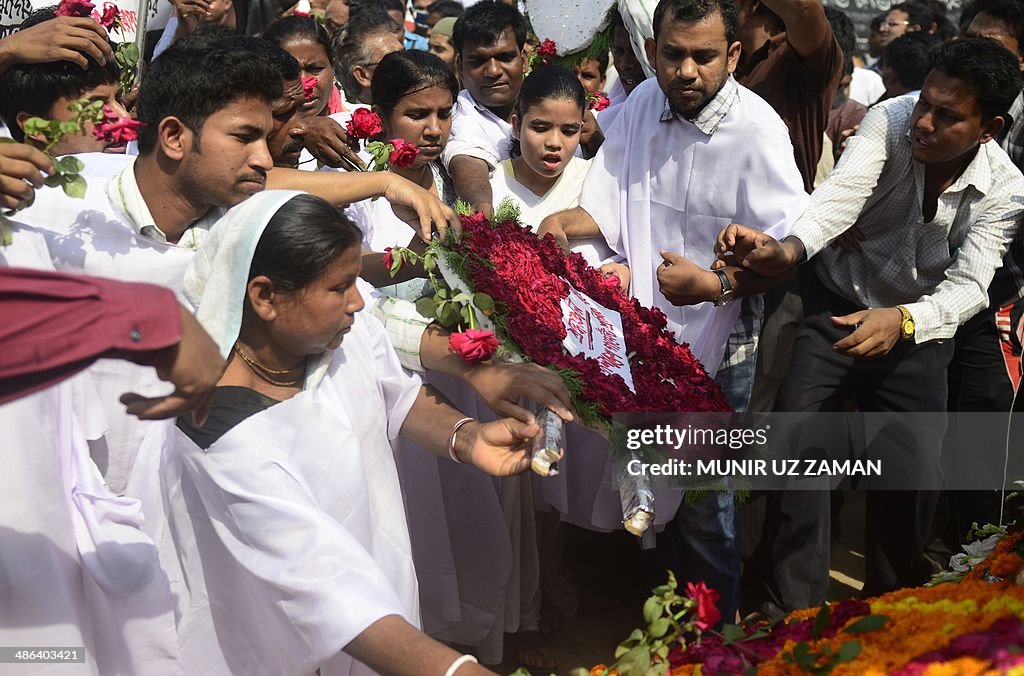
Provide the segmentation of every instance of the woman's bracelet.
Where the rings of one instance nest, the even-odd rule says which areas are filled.
[[[445,673],[445,676],[454,676],[454,675],[459,667],[466,663],[478,663],[478,660],[472,655],[468,654],[464,654],[454,660]]]
[[[474,422],[474,418],[466,417],[456,422],[450,435],[448,445],[448,452],[451,459],[457,463],[464,464],[457,456],[455,452],[455,445],[456,435],[460,428],[469,423]],[[467,658],[472,656],[463,656]]]

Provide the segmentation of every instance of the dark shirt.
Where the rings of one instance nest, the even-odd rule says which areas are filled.
[[[867,112],[867,107],[860,103],[851,99],[847,99],[840,105],[832,108],[829,115],[826,129],[826,133],[833,145],[834,151],[837,155],[841,144],[844,140],[841,135],[843,131],[854,128],[860,124]]]
[[[0,272],[0,404],[52,385],[84,369],[99,358],[139,356],[177,344],[181,337],[179,306],[171,290],[151,285],[30,269],[2,268]]]
[[[204,425],[200,427],[194,425],[191,414],[177,419],[177,425],[199,448],[207,449],[226,433],[249,417],[266,409],[280,402],[248,388],[237,386],[219,386],[214,391],[210,410]]]
[[[766,100],[781,117],[789,129],[797,166],[804,180],[806,192],[811,192],[832,102],[842,76],[843,52],[830,28],[828,36],[817,50],[806,59],[802,59],[793,51],[785,33],[775,36],[748,57],[736,74],[737,80]]]

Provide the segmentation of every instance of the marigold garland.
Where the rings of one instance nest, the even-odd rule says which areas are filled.
[[[860,642],[861,650],[855,660],[835,666],[831,673],[837,676],[857,674],[915,676],[930,674],[972,674],[1007,673],[1009,669],[1024,668],[1024,587],[1005,582],[970,581],[899,590],[862,602],[848,600],[831,605],[833,616],[821,639],[809,641],[809,626],[820,609],[798,610],[771,629],[767,638],[743,643],[745,649],[761,656],[768,647],[774,649],[774,654],[756,664],[758,675],[779,676],[804,672],[784,659],[784,653],[792,651],[799,641],[807,642],[813,651],[821,653],[826,647],[834,653],[853,637]],[[673,660],[672,675],[679,676],[693,674],[742,673],[744,653],[717,637],[706,638]],[[841,630],[868,612],[889,617],[884,628],[852,637]],[[757,627],[750,627],[746,629],[749,636]],[[969,654],[972,649],[986,654]]]

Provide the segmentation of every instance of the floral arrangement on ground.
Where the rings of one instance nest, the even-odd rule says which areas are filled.
[[[615,652],[616,663],[579,671],[595,676],[614,676],[620,674],[671,674],[675,676],[722,674],[850,674],[914,676],[971,676],[1024,673],[1024,532],[1003,527],[987,526],[973,531],[983,538],[964,547],[965,553],[954,558],[958,567],[968,558],[973,563],[958,573],[958,580],[899,590],[866,600],[850,599],[792,613],[776,621],[723,626],[719,631],[687,621],[689,611],[674,615],[673,624],[666,629],[657,604],[667,589],[658,588],[644,606],[645,628],[636,630]],[[703,598],[716,600],[716,592],[704,590]],[[690,585],[690,598],[701,598]]]
[[[490,219],[461,208],[462,238],[449,231],[429,244],[425,255],[403,248],[388,249],[385,262],[394,275],[406,263],[421,263],[433,282],[434,296],[421,298],[416,309],[447,327],[461,331],[452,335],[451,348],[472,362],[498,355],[517,355],[556,370],[566,382],[579,418],[586,426],[613,434],[613,413],[684,411],[689,412],[732,412],[721,390],[688,349],[666,330],[666,317],[657,309],[647,308],[621,291],[617,279],[591,268],[578,253],[564,254],[552,237],[538,238],[530,229],[520,224],[518,207],[505,201]],[[584,297],[619,316],[625,348],[624,360],[607,351],[598,358],[569,352],[564,344],[568,333],[562,306],[571,295]],[[614,341],[610,326],[594,324],[582,328]],[[438,278],[439,266],[448,284]],[[622,374],[632,376],[628,385]]]

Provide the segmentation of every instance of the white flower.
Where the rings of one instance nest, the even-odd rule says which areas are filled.
[[[996,533],[982,540],[963,545],[964,551],[972,558],[978,557],[983,558],[993,551],[998,541],[1002,539],[1004,535]]]

